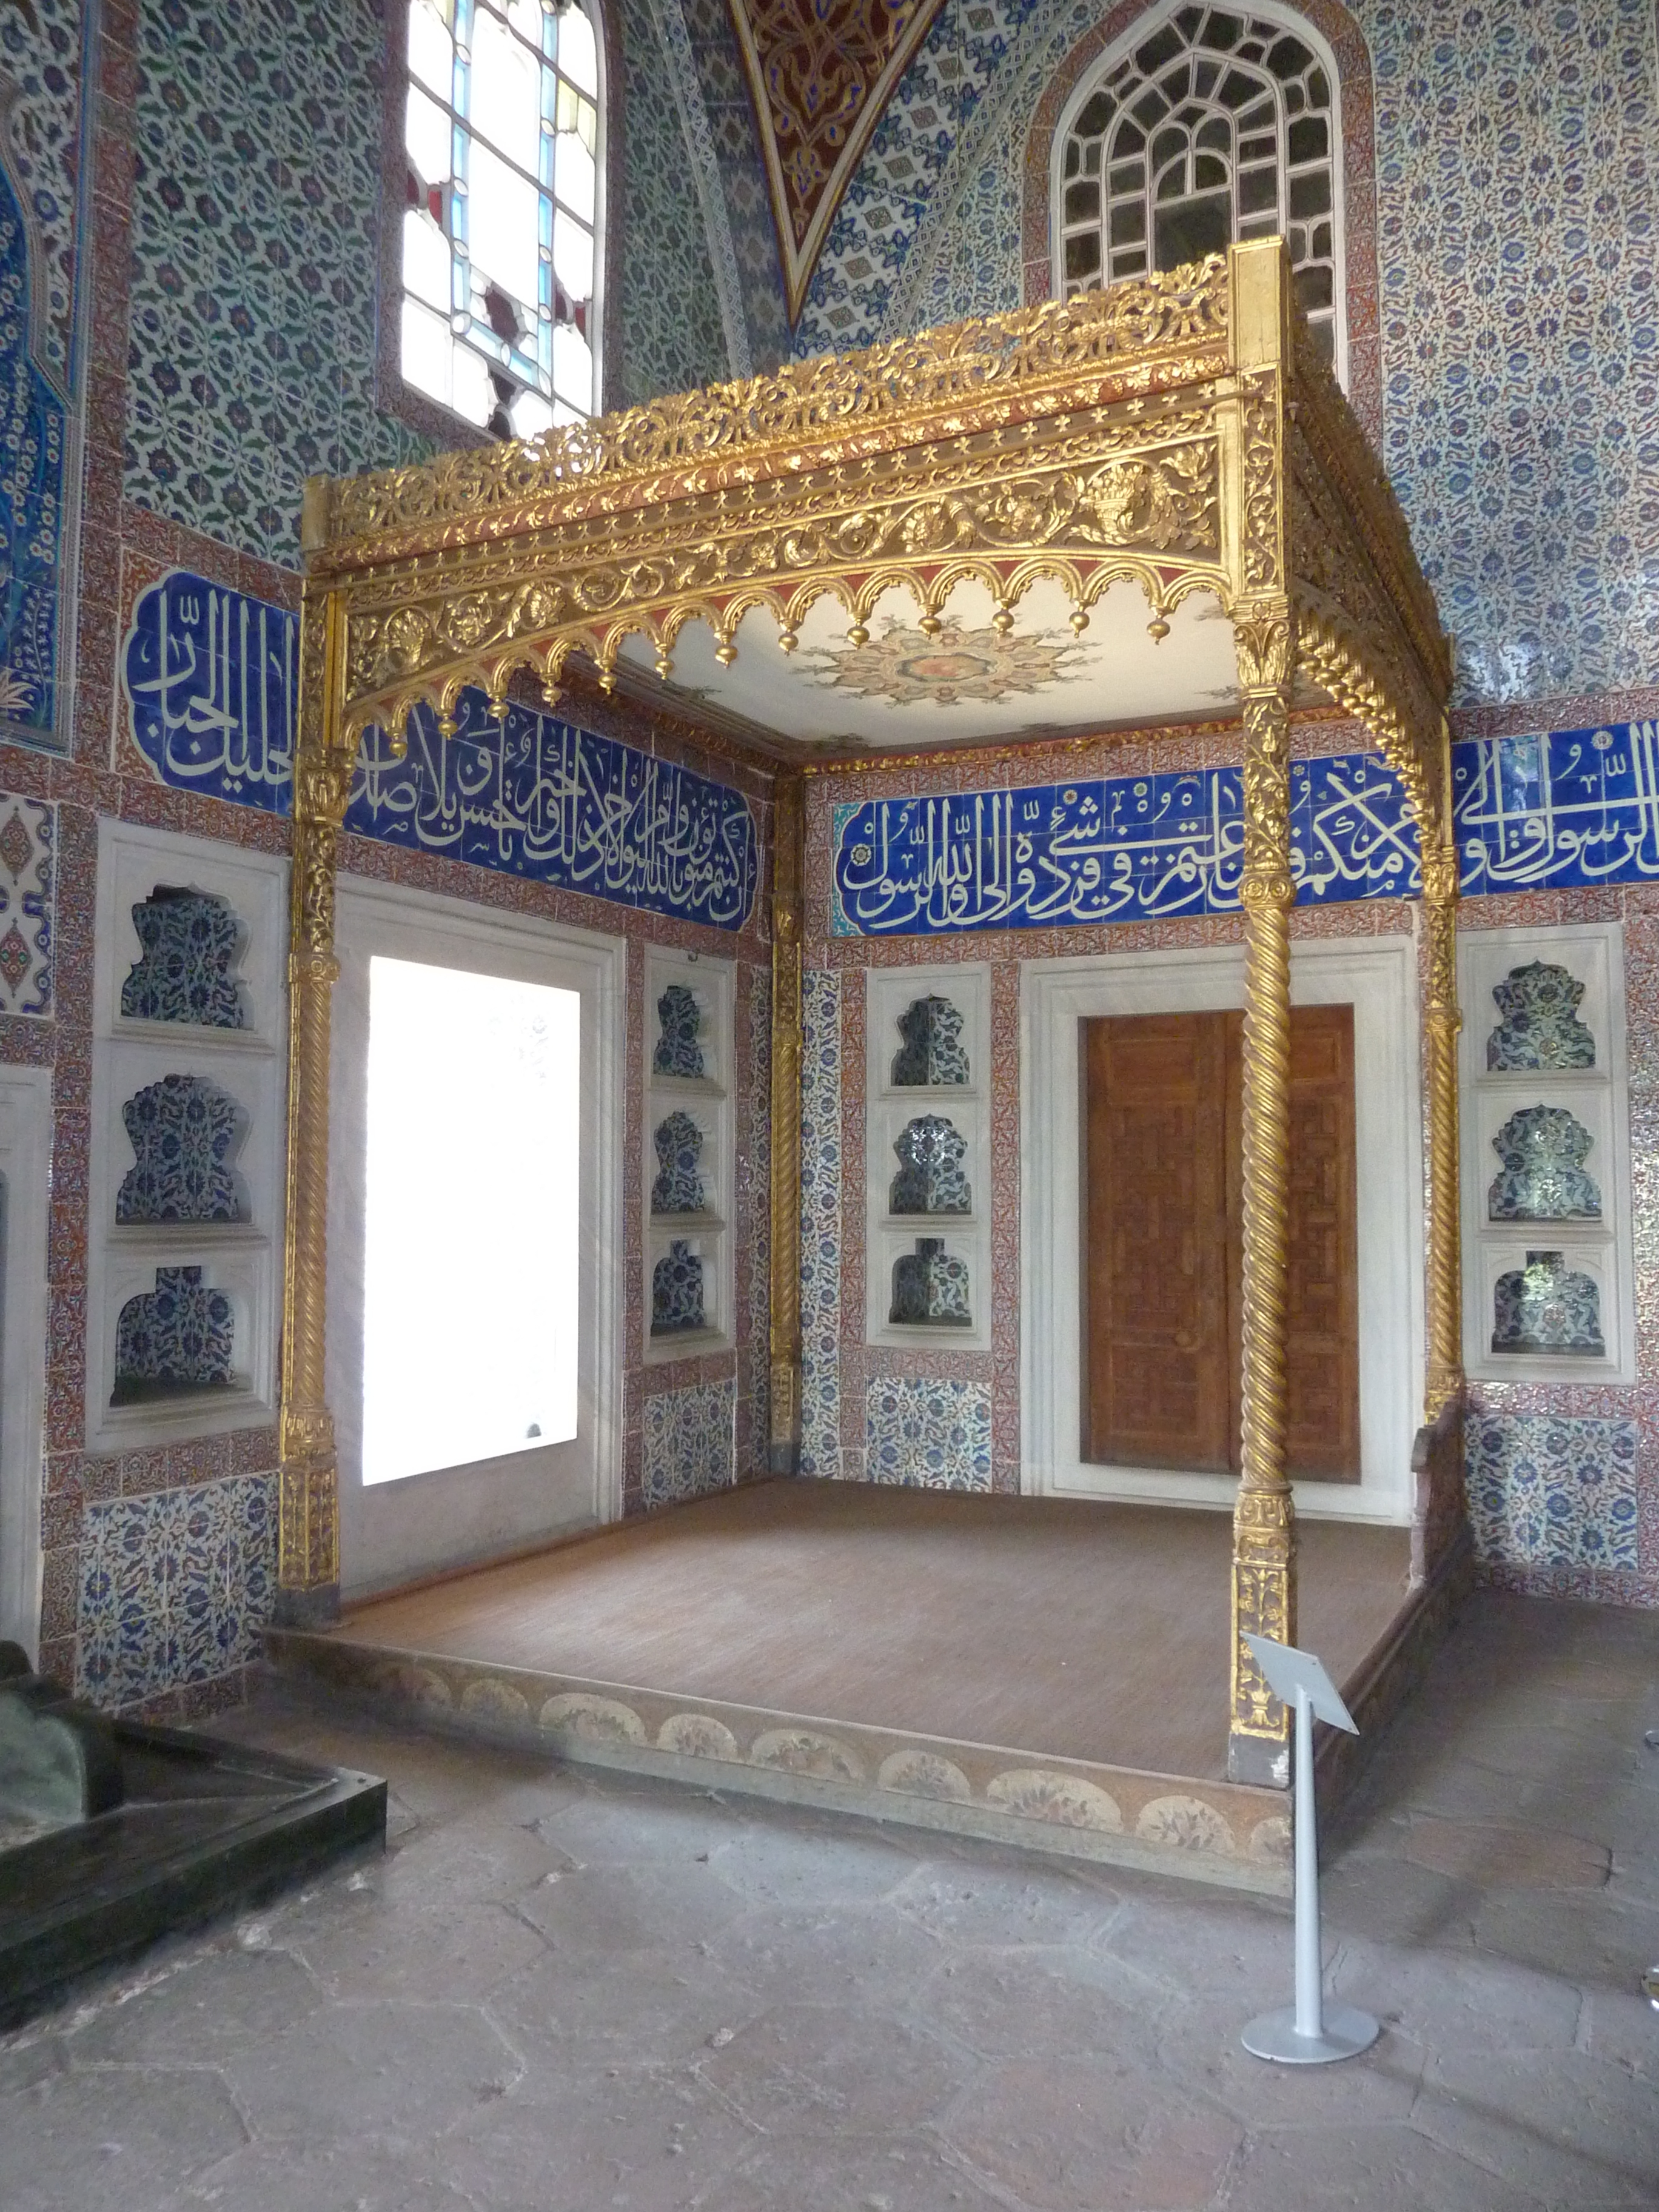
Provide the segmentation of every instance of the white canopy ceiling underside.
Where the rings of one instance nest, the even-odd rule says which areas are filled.
[[[1152,610],[1138,584],[1118,582],[1094,605],[1080,636],[1072,629],[1073,603],[1057,579],[1036,580],[1017,605],[1006,636],[994,627],[995,600],[987,586],[973,579],[958,584],[943,607],[937,635],[924,634],[915,599],[902,586],[889,589],[867,618],[868,641],[857,646],[848,637],[851,619],[837,599],[821,597],[801,623],[795,651],[781,649],[775,618],[766,609],[750,609],[734,635],[737,659],[727,667],[716,659],[717,637],[704,622],[690,623],[675,642],[669,689],[697,702],[807,748],[897,750],[972,744],[1023,736],[1216,718],[1236,704],[1237,687],[1232,628],[1213,595],[1196,592],[1170,612],[1167,636],[1152,636]],[[623,659],[639,674],[653,671],[656,655],[650,641],[635,635],[623,644]]]

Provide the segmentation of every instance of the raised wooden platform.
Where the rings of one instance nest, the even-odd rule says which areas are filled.
[[[282,1670],[407,1706],[439,1724],[544,1740],[565,1755],[693,1781],[1279,1892],[1289,1887],[1288,1802],[1284,1795],[1224,1780],[1230,1519],[1224,1514],[784,1480],[750,1486],[358,1608],[329,1632],[272,1632],[269,1653]],[[1311,1522],[1300,1528],[1300,1635],[1344,1685],[1367,1683],[1409,1620],[1407,1531]]]

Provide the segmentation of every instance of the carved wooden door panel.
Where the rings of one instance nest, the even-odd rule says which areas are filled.
[[[1230,1364],[1224,1127],[1226,1014],[1216,1013],[1099,1018],[1084,1024],[1086,1097],[1085,1365],[1083,1457],[1099,1462],[1224,1471],[1229,1464]]]
[[[1242,1013],[1213,1013],[1108,1018],[1084,1024],[1086,1139],[1084,1458],[1096,1462],[1236,1473],[1239,1462],[1242,1220]],[[1352,1006],[1294,1007],[1291,1029],[1291,1127],[1286,1351],[1288,1468],[1300,1478],[1353,1483],[1359,1480],[1356,1164]]]

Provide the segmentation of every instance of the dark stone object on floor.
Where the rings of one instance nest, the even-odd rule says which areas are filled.
[[[386,1786],[380,1778],[164,1728],[106,1717],[75,1703],[57,1686],[0,1664],[0,2028],[13,2026],[86,1971],[133,1954],[167,1933],[264,1895],[359,1845],[385,1843]]]

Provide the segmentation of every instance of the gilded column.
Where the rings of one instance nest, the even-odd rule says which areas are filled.
[[[1427,1088],[1430,1161],[1427,1237],[1427,1355],[1425,1418],[1431,1424],[1462,1388],[1461,1231],[1457,1041],[1462,1027],[1456,981],[1456,916],[1461,878],[1452,818],[1449,734],[1443,721],[1436,842],[1423,856],[1424,915],[1427,941],[1427,980],[1424,1018],[1424,1061]]]
[[[287,1187],[280,1444],[282,1465],[276,1618],[281,1625],[307,1626],[337,1617],[339,1577],[337,1471],[332,1419],[325,1400],[326,1241],[331,993],[338,970],[334,951],[336,845],[349,794],[356,750],[337,742],[341,611],[331,593],[307,585],[302,606],[301,718],[295,762],[290,921]]]
[[[1288,711],[1292,632],[1283,605],[1238,618],[1235,631],[1243,696],[1244,832],[1243,886],[1246,956],[1243,1063],[1242,1468],[1235,1513],[1231,1601],[1232,1674],[1228,1772],[1232,1780],[1284,1786],[1288,1784],[1288,1720],[1242,1640],[1247,1630],[1293,1643],[1296,1626],[1294,1508],[1285,1464],[1285,1332],[1288,1230],[1289,1056],[1289,919],[1294,899],[1289,842]]]
[[[798,1469],[800,1427],[800,1132],[801,979],[805,816],[803,778],[798,772],[784,771],[777,776],[774,802],[772,931],[770,1385],[769,1469],[774,1475],[793,1475]]]

